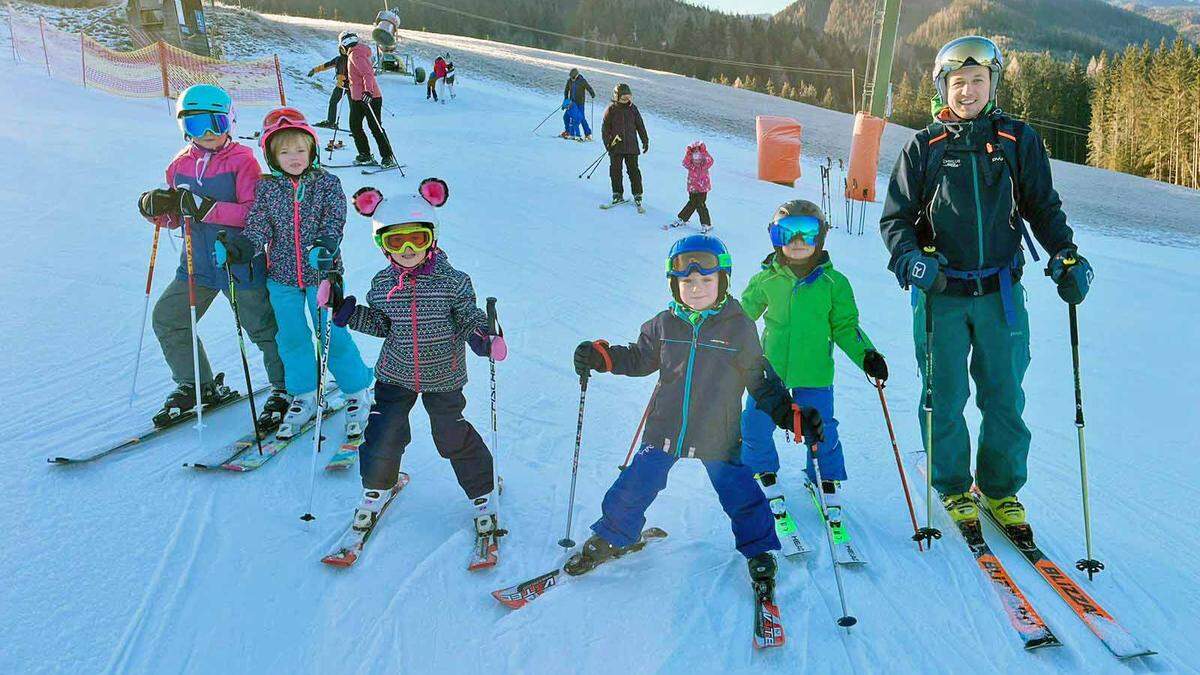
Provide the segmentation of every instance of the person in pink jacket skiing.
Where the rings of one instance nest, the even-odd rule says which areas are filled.
[[[354,161],[356,165],[376,165],[363,125],[365,119],[379,148],[380,156],[379,167],[390,168],[397,166],[393,151],[381,121],[383,106],[382,92],[375,77],[371,48],[354,33],[347,31],[339,34],[339,43],[348,53],[347,74],[350,92],[350,127],[357,153]]]
[[[688,201],[678,215],[676,220],[669,224],[670,228],[685,226],[694,212],[699,212],[702,233],[708,233],[712,228],[710,215],[706,205],[707,194],[711,188],[709,171],[714,161],[702,141],[694,141],[687,148],[681,165],[687,169],[687,188],[689,195]]]

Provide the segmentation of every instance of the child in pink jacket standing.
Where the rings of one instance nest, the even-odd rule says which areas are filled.
[[[392,168],[397,166],[393,151],[381,121],[383,106],[382,92],[375,77],[373,60],[371,48],[354,33],[347,31],[339,35],[339,44],[348,53],[347,75],[350,94],[350,128],[357,154],[353,163],[357,165],[376,165],[363,125],[364,120],[369,127],[380,152],[379,167]]]
[[[678,215],[676,220],[668,226],[672,228],[686,225],[694,211],[699,213],[702,233],[708,233],[712,228],[710,215],[706,205],[707,194],[711,188],[709,170],[714,161],[703,142],[695,141],[687,147],[682,163],[683,167],[687,169],[687,188],[689,195],[688,201]]]

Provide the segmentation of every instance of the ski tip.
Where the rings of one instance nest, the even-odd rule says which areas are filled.
[[[331,566],[339,568],[346,568],[350,567],[356,562],[357,556],[347,553],[346,554],[325,556],[322,560],[322,563]]]
[[[529,601],[520,596],[514,597],[507,597],[515,594],[512,589],[500,589],[492,592],[491,594],[496,600],[509,609],[514,610],[524,607]]]
[[[668,536],[668,533],[664,530],[658,527],[651,527],[644,529],[641,536],[646,539],[659,538],[664,538]]]
[[[59,465],[72,463],[70,459],[65,457],[53,457],[51,458],[47,458],[47,462],[51,464],[59,464]]]

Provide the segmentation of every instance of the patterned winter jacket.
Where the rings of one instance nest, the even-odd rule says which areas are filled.
[[[357,305],[348,322],[348,328],[385,339],[375,370],[376,380],[405,387],[413,391],[445,392],[462,389],[467,383],[465,348],[468,335],[477,330],[486,330],[486,314],[476,306],[476,297],[469,276],[451,266],[444,252],[434,247],[427,262],[409,271],[392,264],[375,275],[365,305]]]
[[[382,98],[382,93],[376,79],[371,49],[366,43],[360,42],[348,51],[348,75],[350,94],[353,101],[361,101],[364,90],[370,92],[374,98]]]
[[[243,234],[267,254],[268,277],[277,282],[302,288],[319,283],[318,272],[307,264],[307,252],[318,236],[331,236],[340,243],[343,234],[347,209],[345,196],[338,176],[320,169],[309,169],[298,180],[288,176],[265,175],[257,185],[254,202],[246,219],[246,227]],[[335,260],[334,272],[342,273],[342,262],[340,256]]]
[[[228,289],[228,278],[224,269],[216,267],[212,252],[219,232],[227,229],[231,235],[243,229],[254,196],[261,169],[252,150],[231,140],[218,151],[209,151],[190,143],[177,154],[165,171],[167,184],[173,188],[186,187],[195,194],[213,199],[217,202],[204,221],[193,221],[191,229],[194,277],[197,285],[212,289]],[[266,281],[265,263],[257,257],[250,265],[232,265],[237,288],[262,287]],[[182,281],[187,281],[187,248],[181,246],[180,264],[175,277]],[[165,215],[154,219],[159,226],[176,229],[183,223],[175,216]]]
[[[645,376],[657,372],[658,380],[643,435],[645,443],[678,456],[727,461],[740,456],[742,396],[748,390],[755,399],[758,408],[769,412],[789,395],[765,360],[754,323],[746,315],[737,301],[730,297],[716,310],[694,312],[675,303],[643,324],[637,343],[608,346],[612,373],[631,376]]]
[[[688,146],[681,165],[687,169],[687,190],[691,193],[708,193],[711,189],[711,183],[709,171],[714,162],[713,158],[708,152],[704,143],[698,142]],[[693,154],[699,154],[698,160],[693,158]]]

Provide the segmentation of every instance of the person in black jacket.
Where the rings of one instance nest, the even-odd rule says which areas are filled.
[[[343,94],[348,93],[349,85],[347,75],[347,65],[348,57],[345,48],[339,45],[339,54],[335,57],[324,63],[311,69],[307,72],[309,77],[331,68],[335,68],[335,86],[331,93],[328,105],[327,115],[324,121],[316,122],[314,126],[326,128],[336,128],[338,121],[338,107]]]
[[[914,336],[918,362],[927,378],[927,350],[932,350],[932,484],[957,523],[979,518],[970,490],[974,483],[985,494],[987,508],[1006,526],[1025,524],[1025,510],[1015,496],[1026,481],[1026,461],[1032,435],[1022,419],[1025,398],[1021,384],[1030,360],[1028,318],[1024,305],[1022,237],[1036,261],[1038,257],[1024,222],[1051,257],[1047,270],[1063,300],[1073,305],[1083,301],[1093,274],[1089,263],[1079,255],[1052,179],[1047,153],[1036,130],[1004,114],[994,103],[1003,68],[1003,55],[992,41],[975,35],[953,40],[939,51],[933,72],[936,120],[912,139],[899,157],[891,178],[879,226],[891,256],[889,265],[902,287],[914,289]],[[977,405],[982,412],[976,475],[971,474],[970,437],[962,411],[971,393],[968,374],[974,379]],[[927,315],[932,317],[932,345],[926,345]]]
[[[568,139],[590,141],[592,137],[592,130],[589,124],[584,109],[587,94],[595,99],[595,93],[586,79],[582,76],[577,68],[572,68],[564,90],[563,111],[564,131],[561,136]],[[580,129],[582,125],[583,137],[580,136]]]
[[[628,83],[619,83],[614,89],[613,98],[604,115],[602,126],[602,137],[610,157],[610,174],[613,195],[612,203],[616,204],[624,201],[622,162],[629,174],[630,184],[635,203],[641,208],[643,191],[642,178],[638,163],[640,152],[648,152],[649,140],[642,117],[637,107],[632,101],[632,94]],[[640,151],[638,143],[639,139],[641,143]]]
[[[592,526],[593,534],[563,568],[575,576],[624,553],[624,549],[638,542],[649,506],[664,487],[670,470],[681,457],[701,460],[732,526],[737,550],[749,560],[752,579],[769,584],[775,568],[772,551],[780,548],[770,507],[750,468],[740,463],[740,408],[743,395],[749,390],[758,408],[768,414],[781,429],[802,433],[809,444],[823,441],[822,417],[813,407],[795,408],[788,392],[765,360],[755,325],[728,291],[732,260],[724,244],[714,236],[692,235],[675,242],[668,257],[667,276],[675,301],[642,325],[637,341],[627,345],[611,345],[601,340],[581,342],[574,353],[574,366],[582,379],[594,371],[639,377],[657,374],[658,380],[645,424],[641,448],[604,496],[600,518]],[[795,429],[798,414],[803,429]]]

